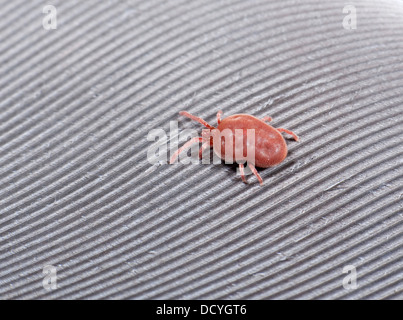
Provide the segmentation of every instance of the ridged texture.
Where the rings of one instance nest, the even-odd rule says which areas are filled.
[[[115,1],[52,1],[58,11],[58,29],[46,31],[42,26],[44,1],[0,0],[0,298],[5,299],[148,299],[239,299],[403,299],[403,211],[402,207],[403,103],[403,1],[385,0],[353,1],[357,9],[357,30],[345,30],[342,25],[344,1],[296,0]],[[149,130],[159,128],[169,131],[169,121],[179,120],[180,128],[203,129],[177,113],[185,109],[215,125],[216,110],[223,109],[224,116],[239,113],[274,117],[273,126],[291,129],[301,137],[299,144],[288,139],[289,155],[280,166],[259,171],[266,184],[261,188],[253,176],[248,176],[249,185],[243,184],[231,166],[219,165],[162,165],[154,168],[147,160]],[[57,267],[58,289],[48,292],[42,287],[43,267],[49,264]],[[344,290],[342,269],[347,264],[357,266],[358,289]]]

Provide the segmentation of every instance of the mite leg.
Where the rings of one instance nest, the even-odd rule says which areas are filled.
[[[217,120],[218,126],[221,122],[221,117],[223,113],[223,111],[219,110],[217,113]]]
[[[295,141],[299,141],[299,139],[297,135],[293,132],[289,130],[282,128],[276,128],[279,132],[283,132],[288,134],[292,136],[293,136],[293,137]]]
[[[244,164],[239,164],[239,168],[242,180],[244,183],[247,183],[245,178],[244,169]]]
[[[179,114],[187,117],[202,124],[203,125],[212,130],[213,129],[215,129],[216,128],[210,125],[204,120],[189,113],[185,111],[180,111]]]
[[[192,145],[196,143],[204,142],[202,137],[195,137],[193,138],[187,142],[173,154],[170,160],[170,164],[173,164],[174,162],[181,152],[182,152],[186,149],[187,149]]]
[[[270,116],[266,116],[262,118],[262,121],[267,122],[271,122],[273,120]]]
[[[202,155],[205,149],[209,147],[210,143],[209,140],[208,142],[204,142],[201,147],[199,151],[199,158],[202,159]]]
[[[252,171],[259,181],[260,185],[263,185],[263,181],[261,177],[258,173],[255,167],[253,166],[255,165],[249,164],[248,165],[249,167]]]

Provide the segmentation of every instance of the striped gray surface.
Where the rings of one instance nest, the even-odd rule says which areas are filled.
[[[399,299],[403,298],[402,122],[403,100],[403,2],[391,0],[353,1],[357,11],[357,28],[349,31],[342,26],[344,1],[294,0],[117,1],[73,0],[51,2],[57,9],[57,30],[44,30],[43,0],[0,1],[0,295],[1,299],[214,299]],[[239,113],[274,117],[273,126],[293,129],[301,138],[299,144],[288,139],[289,157],[279,166],[259,171],[266,184],[261,188],[252,175],[244,185],[230,165],[162,165],[154,168],[147,160],[149,130],[160,128],[169,131],[169,121],[179,120],[180,127],[201,130],[201,126],[177,115],[183,109],[214,123],[218,108],[228,115]],[[57,269],[57,289],[48,291],[43,288],[43,267],[52,264]],[[358,288],[348,290],[343,287],[343,267],[350,265],[356,267]]]

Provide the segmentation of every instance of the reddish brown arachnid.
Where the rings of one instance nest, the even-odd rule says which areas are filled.
[[[202,143],[199,153],[201,159],[203,151],[209,147],[213,147],[214,152],[222,159],[230,159],[239,164],[239,168],[243,182],[246,182],[244,171],[244,164],[247,160],[249,167],[262,185],[263,181],[255,167],[266,168],[279,164],[287,157],[287,146],[285,140],[281,134],[283,132],[292,136],[296,142],[299,140],[298,136],[291,131],[283,128],[275,128],[266,123],[272,121],[272,117],[266,117],[259,119],[253,116],[245,114],[238,114],[227,117],[221,120],[222,111],[218,111],[217,116],[217,128],[210,125],[204,120],[181,110],[180,114],[200,123],[212,131],[212,134],[193,138],[186,143],[173,154],[170,160],[170,164],[174,163],[179,154],[195,143]],[[243,143],[243,150],[247,150],[246,130],[253,129],[255,133],[254,150],[254,155],[253,160],[247,155],[236,156],[234,151],[226,155],[225,140],[218,139],[218,148],[213,139],[215,134],[219,134],[226,129],[231,130],[233,138],[232,145],[235,145],[235,130],[240,129],[244,132]]]

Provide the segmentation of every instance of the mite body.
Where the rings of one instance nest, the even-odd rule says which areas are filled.
[[[262,185],[263,181],[255,167],[265,168],[277,165],[283,161],[287,155],[287,146],[285,140],[281,134],[283,132],[291,135],[297,141],[299,140],[297,135],[291,131],[283,128],[275,128],[266,123],[272,121],[271,117],[266,117],[259,119],[253,116],[245,114],[239,114],[233,115],[221,120],[222,111],[217,112],[217,128],[210,125],[202,119],[192,115],[185,111],[181,111],[180,114],[200,123],[211,130],[203,130],[202,137],[193,138],[185,144],[172,155],[170,162],[172,164],[181,152],[187,149],[193,144],[202,142],[202,146],[200,149],[200,157],[205,149],[212,146],[214,151],[221,159],[238,163],[242,180],[246,183],[244,172],[245,161]],[[250,131],[254,133],[254,139],[250,140],[248,137]]]

